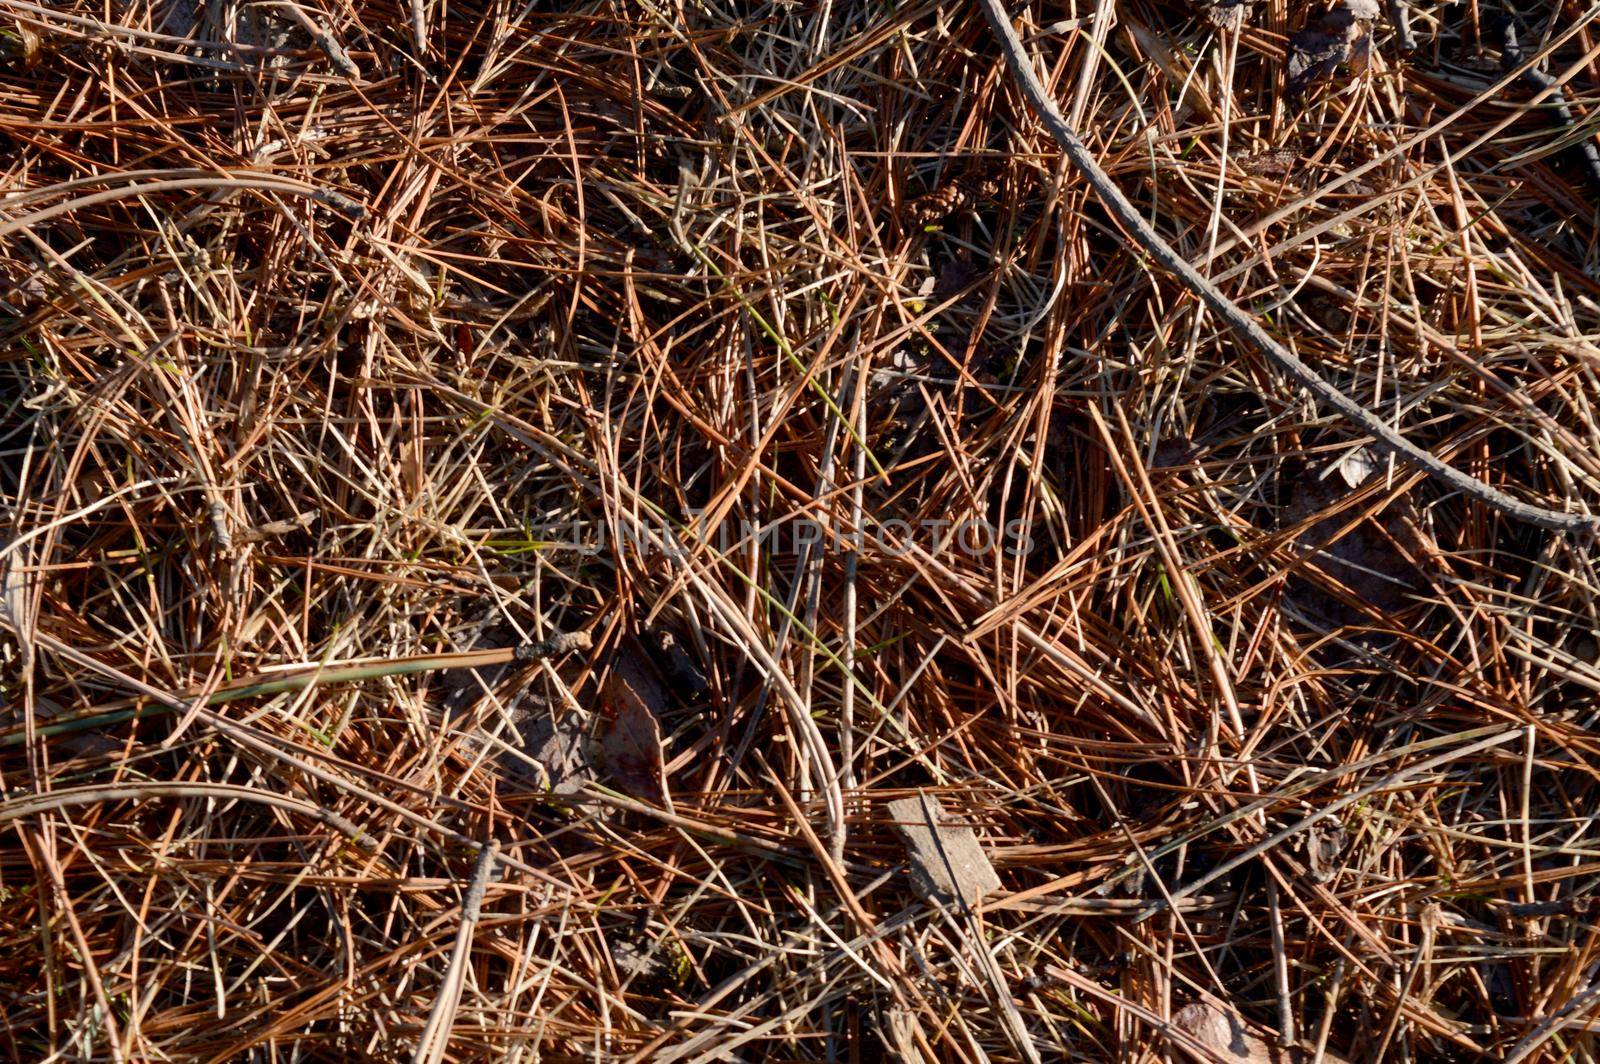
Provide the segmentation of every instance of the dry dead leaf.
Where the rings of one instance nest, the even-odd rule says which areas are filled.
[[[1361,446],[1349,451],[1337,462],[1335,468],[1350,489],[1358,487],[1382,468],[1383,462],[1382,457],[1372,446]]]
[[[1203,1056],[1182,1043],[1177,1043],[1190,1058],[1213,1064],[1216,1059],[1239,1064],[1300,1064],[1312,1060],[1312,1054],[1299,1050],[1279,1048],[1254,1034],[1239,1017],[1210,1002],[1198,1000],[1173,1013],[1172,1025],[1187,1034],[1210,1052]],[[1327,1064],[1350,1064],[1346,1059],[1326,1049],[1321,1058]]]
[[[969,255],[945,260],[939,268],[933,290],[934,297],[941,301],[948,299],[964,291],[981,278],[986,272],[973,264]]]
[[[671,803],[665,780],[662,743],[658,716],[666,707],[665,693],[643,653],[626,643],[614,657],[600,693],[600,721],[595,760],[598,768],[609,775],[621,790],[640,798],[660,803],[671,809]]]
[[[1002,885],[971,826],[950,821],[937,799],[925,794],[889,802],[888,813],[905,841],[912,860],[914,883],[919,895],[946,903],[959,897],[967,906],[975,905],[984,897]]]
[[[1316,883],[1324,883],[1331,879],[1338,869],[1337,861],[1348,845],[1349,837],[1343,826],[1335,822],[1323,821],[1313,826],[1304,836],[1310,878]]]
[[[521,717],[518,724],[524,754],[538,766],[530,772],[526,762],[507,753],[501,760],[502,765],[518,775],[534,775],[540,789],[558,795],[574,794],[582,790],[585,783],[593,779],[595,774],[588,755],[588,742],[582,722],[574,713],[557,718],[547,710],[534,710]]]
[[[1311,23],[1290,38],[1287,63],[1288,81],[1287,90],[1291,99],[1300,97],[1313,82],[1332,75],[1340,65],[1347,65],[1354,74],[1363,73],[1370,59],[1370,21],[1365,15],[1370,8],[1374,16],[1377,8],[1367,0],[1352,0],[1347,4],[1337,8]]]

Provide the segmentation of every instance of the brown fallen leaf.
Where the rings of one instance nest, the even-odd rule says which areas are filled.
[[[531,763],[508,752],[502,755],[501,764],[517,779],[529,779],[541,790],[557,795],[577,795],[595,776],[588,752],[588,741],[582,724],[573,713],[556,718],[546,707],[521,713],[517,722],[522,746],[521,752]]]
[[[528,684],[523,661],[513,661],[467,669],[448,670],[437,682],[444,695],[444,716],[447,728],[462,733],[462,749],[470,759],[487,753],[498,767],[506,789],[570,795],[596,776],[589,762],[587,725],[579,715],[562,712]],[[520,633],[496,622],[489,613],[463,639],[471,650],[519,648]],[[514,727],[509,733],[498,728],[502,712]],[[500,742],[489,739],[498,733]],[[486,708],[486,698],[495,709]]]
[[[1353,515],[1340,504],[1350,493],[1342,476],[1319,479],[1312,473],[1297,476],[1285,476],[1285,523],[1290,526],[1306,525],[1295,534],[1296,547],[1311,556],[1312,565],[1296,574],[1288,584],[1288,598],[1296,607],[1318,621],[1339,626],[1368,623],[1364,613],[1352,603],[1345,601],[1316,576],[1318,571],[1339,582],[1357,600],[1386,615],[1400,612],[1413,605],[1413,597],[1427,582],[1410,559],[1426,559],[1434,556],[1421,536],[1411,498],[1398,499],[1381,512],[1348,528]]]
[[[1285,1049],[1269,1043],[1252,1032],[1239,1017],[1210,1002],[1198,1000],[1173,1013],[1172,1025],[1198,1042],[1209,1052],[1203,1056],[1182,1042],[1175,1042],[1190,1058],[1212,1064],[1217,1060],[1242,1064],[1305,1064],[1312,1059],[1312,1054],[1298,1049]],[[1350,1064],[1347,1060],[1331,1050],[1325,1050],[1321,1058],[1327,1064]]]
[[[1332,75],[1340,65],[1347,65],[1355,75],[1364,72],[1371,57],[1370,19],[1377,16],[1377,8],[1373,0],[1352,0],[1311,22],[1290,38],[1287,63],[1289,98],[1295,99],[1303,95],[1312,83]]]
[[[614,656],[600,693],[600,720],[595,751],[596,766],[609,775],[621,790],[640,798],[672,807],[665,779],[662,742],[657,716],[666,708],[666,696],[646,657],[629,641]]]
[[[1336,822],[1323,821],[1315,825],[1303,835],[1310,877],[1315,883],[1326,883],[1340,870],[1337,863],[1349,842],[1349,836],[1344,827]]]
[[[946,812],[936,798],[921,794],[889,803],[888,812],[897,830],[904,839],[911,857],[914,886],[923,897],[946,904],[959,897],[967,906],[976,905],[984,896],[1002,887],[999,879],[970,826],[949,821]]]

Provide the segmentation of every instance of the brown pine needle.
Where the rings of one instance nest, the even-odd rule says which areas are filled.
[[[120,4],[0,0],[0,1015],[0,1056],[22,1060],[997,1061],[1595,1059],[1600,586],[1589,527],[1600,491],[1600,223],[1590,190],[1600,8],[1529,0],[1508,35],[1487,8],[1417,4],[1400,27],[1372,0],[1300,5],[1098,0],[1063,14],[1032,3],[533,4],[383,0]]]

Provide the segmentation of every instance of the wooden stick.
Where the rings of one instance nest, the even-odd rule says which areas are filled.
[[[327,57],[335,69],[352,80],[359,80],[361,76],[360,69],[329,30],[320,25],[292,0],[281,0],[277,5],[287,10],[290,15],[310,36]]]
[[[414,1064],[440,1064],[449,1046],[450,1034],[459,1005],[474,929],[479,921],[483,897],[496,863],[498,846],[494,840],[490,840],[479,852],[477,862],[463,902],[462,916],[445,975],[412,1059]]]

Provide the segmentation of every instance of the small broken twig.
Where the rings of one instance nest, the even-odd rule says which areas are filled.
[[[474,930],[479,920],[483,898],[495,866],[498,849],[497,841],[490,840],[480,851],[463,903],[462,916],[445,975],[412,1059],[413,1064],[436,1064],[443,1059],[450,1042],[449,1036],[459,1004]]]
[[[310,35],[312,39],[324,53],[337,71],[353,80],[360,80],[361,70],[331,32],[317,23],[293,0],[277,0],[276,5],[286,10],[298,25]]]
[[[521,663],[548,658],[557,657],[576,650],[588,650],[592,645],[592,637],[586,630],[567,633],[559,633],[549,638],[520,645],[514,649],[514,660]]]

